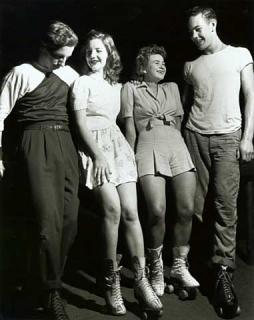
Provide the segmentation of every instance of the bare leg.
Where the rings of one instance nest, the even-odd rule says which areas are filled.
[[[121,211],[120,202],[119,196],[115,186],[110,183],[108,183],[96,188],[94,191],[101,205],[103,210],[102,227],[102,236],[103,254],[105,259],[110,259],[116,262],[116,257],[118,237],[118,232],[120,220]]]
[[[146,232],[150,235],[147,238],[147,247],[152,248],[158,248],[163,243],[165,232],[165,222],[166,200],[166,192],[165,194],[166,181],[164,177],[151,175],[147,175],[140,178],[141,185],[143,190],[148,210],[148,219],[147,228]]]
[[[162,305],[159,299],[156,295],[151,286],[146,276],[145,267],[145,258],[142,228],[141,227],[138,215],[137,204],[136,183],[130,183],[121,184],[117,189],[119,193],[122,211],[122,220],[125,230],[125,235],[129,251],[132,258],[132,267],[134,274],[134,293],[139,302],[144,313],[151,313],[158,316],[162,314]]]
[[[176,221],[174,229],[174,246],[176,247],[188,245],[190,237],[192,228],[192,218],[194,211],[194,199],[196,188],[196,177],[194,172],[190,171],[178,175],[172,178],[172,186],[175,196],[176,206],[177,212]]]
[[[137,200],[136,183],[132,182],[126,183],[118,186],[117,190],[119,194],[121,206],[121,212],[122,222],[124,227],[124,231],[127,244],[131,257],[137,256],[138,257],[144,257],[144,250],[143,235],[139,219],[137,207]]]

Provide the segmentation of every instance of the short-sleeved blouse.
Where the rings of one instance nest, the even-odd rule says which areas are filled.
[[[72,104],[74,110],[79,110],[86,109],[87,121],[88,127],[92,130],[105,129],[114,124],[115,124],[117,116],[120,111],[120,93],[122,85],[118,83],[114,85],[110,85],[106,80],[84,75],[75,81],[72,90]]]
[[[72,88],[71,99],[73,110],[86,110],[87,124],[98,147],[102,152],[107,160],[111,171],[110,182],[117,186],[124,183],[131,182],[136,182],[137,178],[137,172],[134,154],[131,148],[125,138],[116,124],[116,119],[120,109],[120,104],[121,84],[111,85],[105,80],[96,78],[92,76],[83,76],[76,80]],[[81,183],[90,189],[94,189],[98,185],[94,177],[93,161],[89,155],[82,150],[79,151],[81,167]]]
[[[127,82],[123,87],[121,97],[121,118],[134,117],[136,126],[138,131],[139,132],[147,128],[147,127],[151,121],[157,121],[157,117],[163,115],[166,121],[173,121],[172,117],[180,116],[183,115],[183,110],[180,98],[179,90],[177,84],[172,82],[160,84],[158,86],[158,92],[156,97],[145,82],[140,84],[141,85],[136,86],[131,83]]]
[[[181,173],[194,169],[190,155],[180,132],[175,126],[176,122],[175,117],[183,115],[183,110],[177,85],[173,83],[158,84],[158,91],[156,97],[145,82],[137,86],[127,82],[122,89],[121,106],[121,118],[133,117],[138,134],[136,153],[136,158],[139,177],[149,174],[173,177]]]

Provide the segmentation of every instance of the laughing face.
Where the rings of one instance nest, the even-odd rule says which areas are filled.
[[[94,39],[90,40],[86,49],[86,61],[88,66],[91,70],[93,72],[103,72],[103,70],[105,66],[107,61],[108,55],[106,48],[103,43],[102,40],[98,39]]]
[[[156,83],[164,79],[166,72],[166,68],[164,58],[159,54],[153,54],[149,56],[149,59],[147,65],[145,69],[145,81],[153,82],[157,82]]]
[[[216,21],[214,20],[208,20],[201,13],[195,16],[191,16],[188,23],[188,28],[191,40],[192,40],[199,50],[204,51],[208,50],[212,46],[212,42],[215,29],[216,25]]]

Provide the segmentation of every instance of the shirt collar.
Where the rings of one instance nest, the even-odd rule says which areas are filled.
[[[148,86],[146,82],[142,81],[141,83],[136,86],[136,88],[148,88]]]

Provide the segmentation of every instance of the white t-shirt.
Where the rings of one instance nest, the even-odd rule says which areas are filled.
[[[88,76],[84,75],[77,79],[73,84],[71,98],[73,110],[79,110],[86,109],[87,123],[90,130],[96,130],[105,129],[116,123],[117,116],[120,111],[120,102],[121,84],[110,85],[109,82],[103,79],[98,79],[92,75]]]
[[[239,100],[239,95],[241,84],[241,71],[249,64],[254,62],[248,49],[240,47],[234,47],[229,45],[222,50],[213,54],[202,55],[194,61],[185,63],[184,68],[184,76],[187,83],[193,86],[194,92],[194,102],[190,111],[186,127],[191,130],[204,134],[212,134],[229,133],[234,132],[241,127],[241,114]]]

